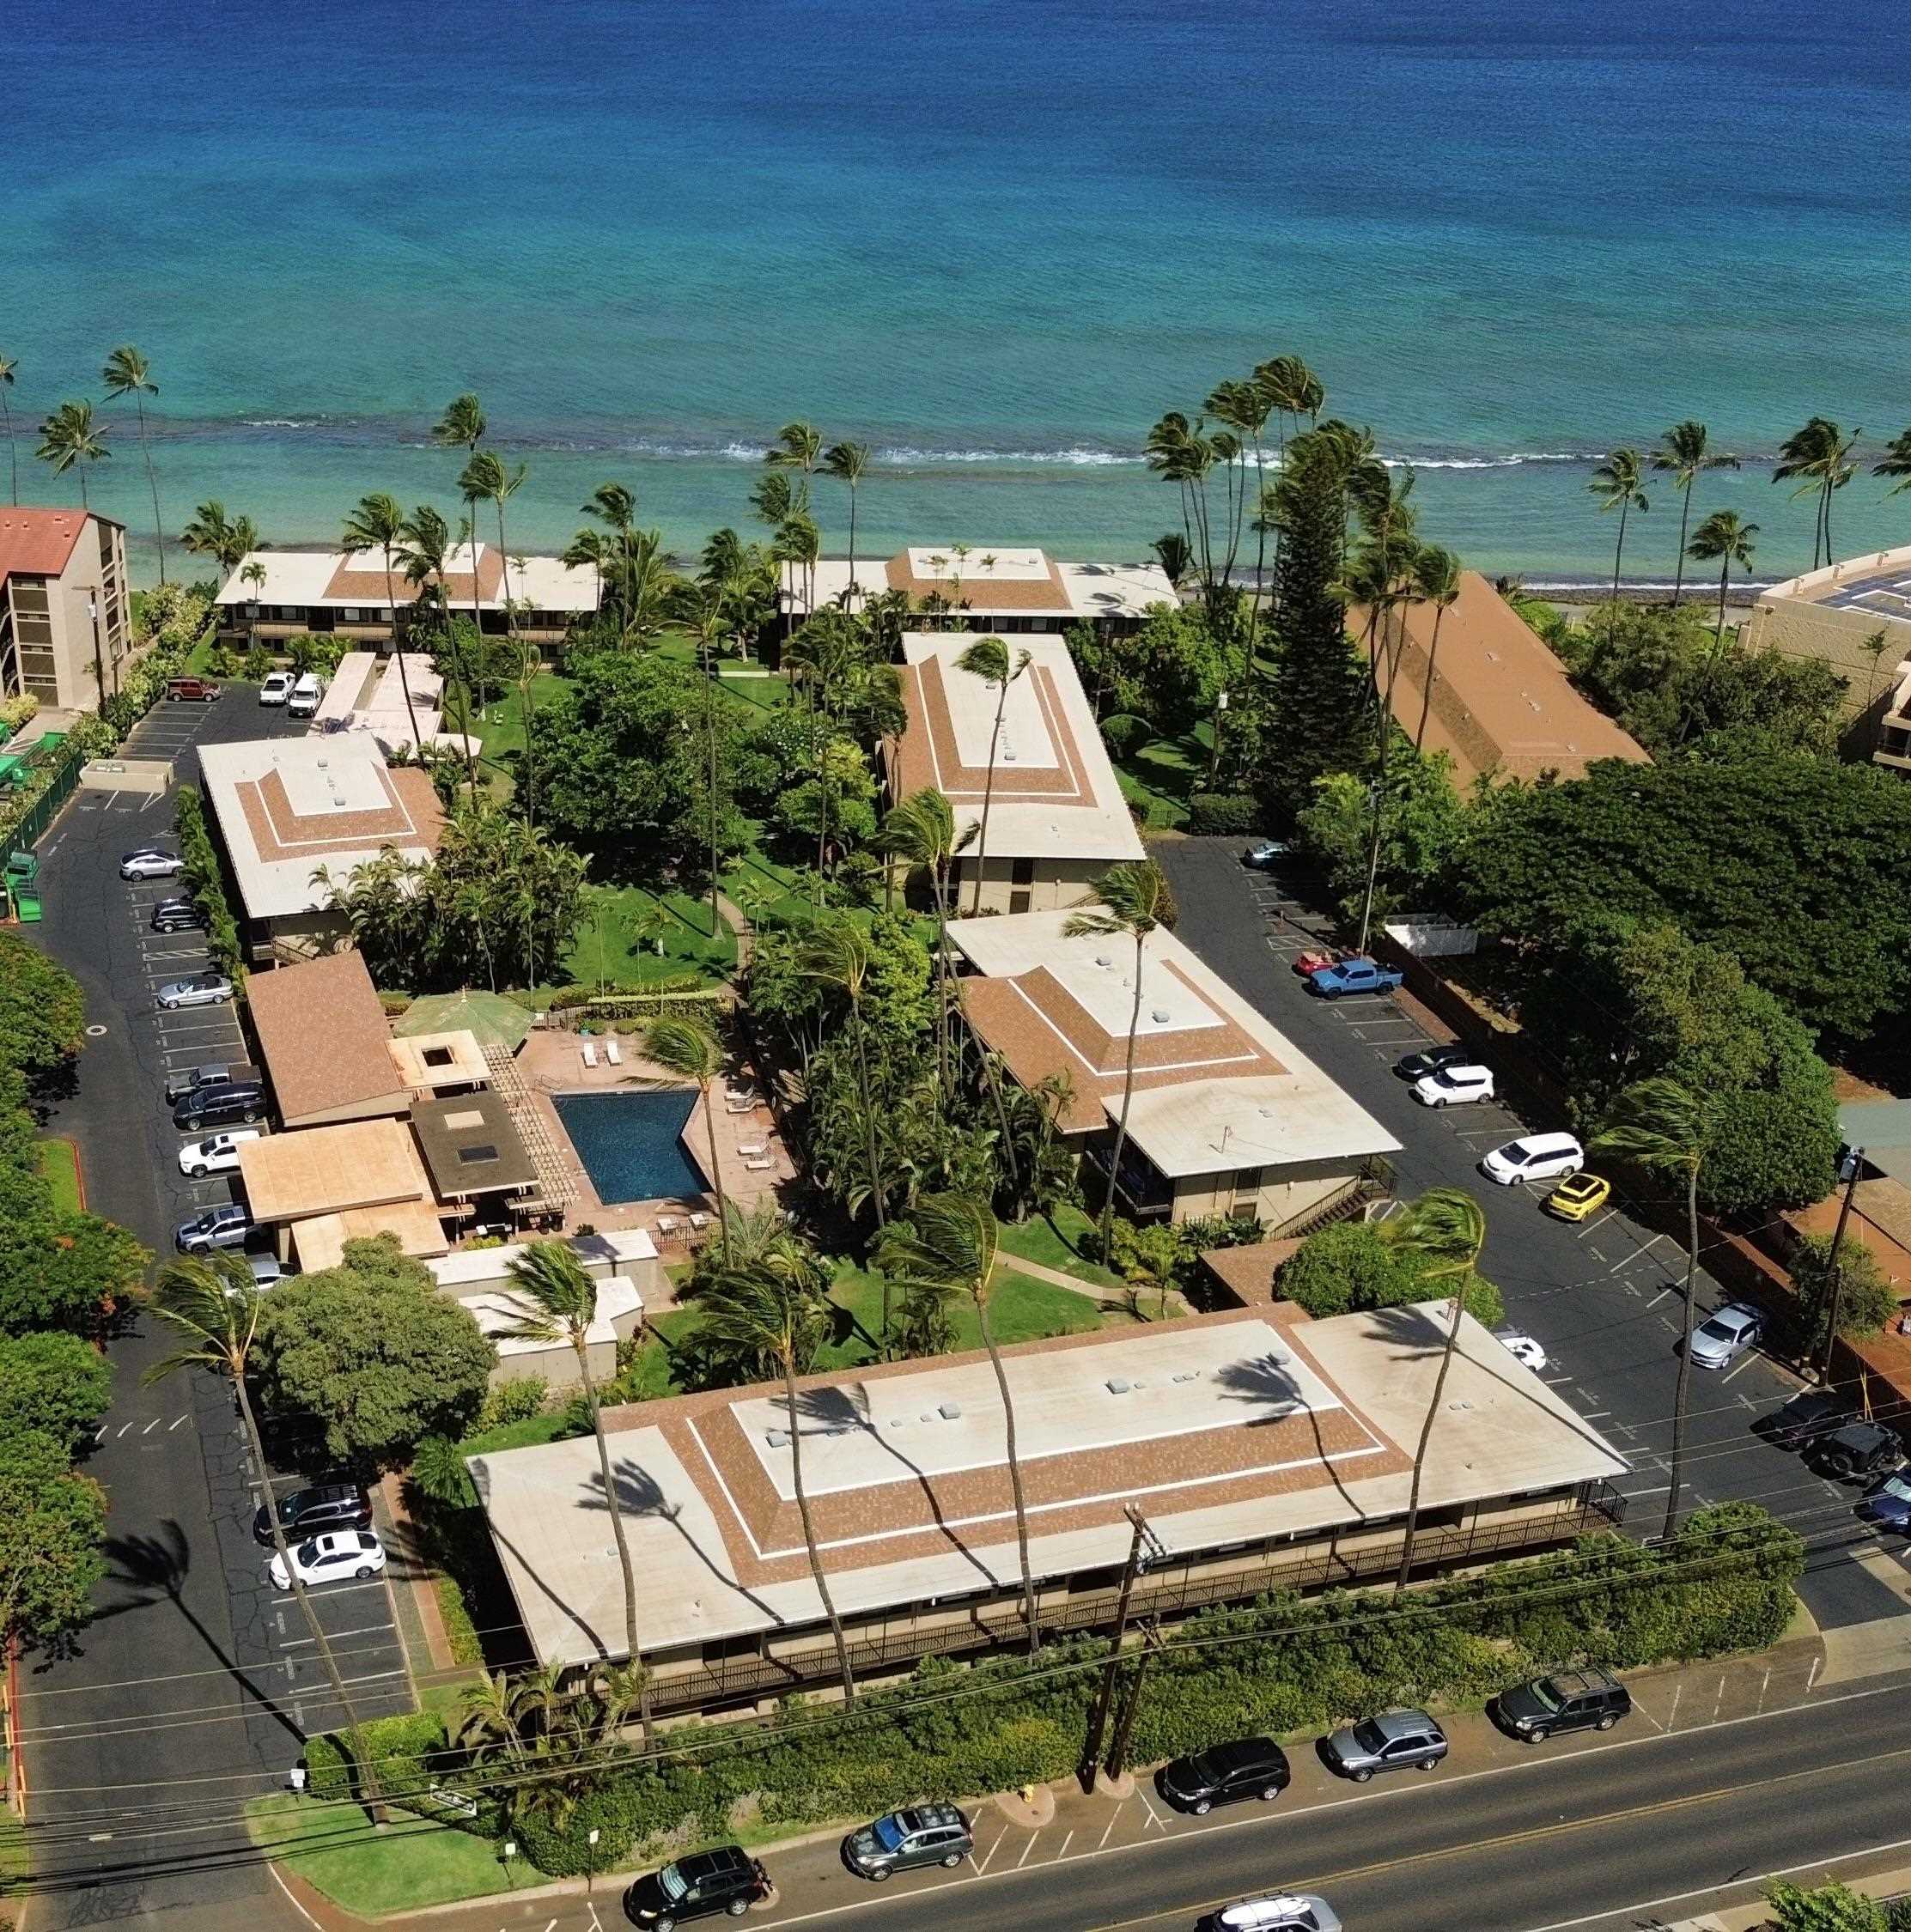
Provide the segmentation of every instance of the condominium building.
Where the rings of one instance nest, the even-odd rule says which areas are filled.
[[[86,511],[16,507],[0,508],[0,698],[32,696],[47,708],[90,710],[117,692],[132,653],[123,525]]]

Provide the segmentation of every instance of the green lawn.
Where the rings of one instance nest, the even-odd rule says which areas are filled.
[[[27,1878],[30,1862],[25,1828],[9,1808],[0,1805],[0,1899],[8,1895],[11,1888]],[[0,1748],[0,1778],[4,1778],[9,1768],[9,1753]]]
[[[1111,1288],[1123,1285],[1110,1270],[1085,1259],[1080,1249],[1083,1236],[1093,1230],[1094,1222],[1079,1209],[1063,1203],[1050,1218],[1037,1217],[1022,1224],[1003,1224],[1001,1232],[1001,1245],[1005,1252],[1048,1267],[1096,1285]]]
[[[52,1186],[54,1206],[62,1212],[79,1212],[82,1204],[76,1151],[71,1143],[63,1139],[50,1139],[38,1143],[38,1161],[40,1172]]]
[[[692,973],[709,981],[726,977],[735,967],[735,941],[727,925],[720,921],[718,936],[712,940],[709,898],[675,892],[660,896],[641,886],[586,886],[586,916],[563,964],[565,983],[594,987],[601,981],[609,989],[641,987]]]
[[[479,741],[479,762],[496,766],[508,755],[522,750],[526,739],[521,694],[514,683],[496,698],[475,710],[470,725],[474,738]],[[541,671],[533,678],[533,708],[555,698],[569,688],[569,680],[556,673]],[[453,686],[446,687],[443,730],[455,734],[462,730],[462,694]]]
[[[545,1884],[545,1877],[519,1857],[508,1874],[493,1844],[468,1833],[399,1814],[380,1832],[352,1806],[282,1793],[253,1799],[246,1807],[253,1844],[278,1859],[347,1911],[374,1917]]]
[[[1145,812],[1147,824],[1162,829],[1178,827],[1187,820],[1187,798],[1204,782],[1211,738],[1205,723],[1183,738],[1155,738],[1143,743],[1117,764],[1118,779],[1128,801]]]

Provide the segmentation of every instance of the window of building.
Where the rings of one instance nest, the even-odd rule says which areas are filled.
[[[1026,913],[1032,909],[1032,892],[1026,889],[1011,890],[1008,912],[1012,914]]]
[[[1035,860],[1032,857],[1014,859],[1012,863],[1011,884],[1016,885],[1028,885],[1033,883],[1035,873]]]

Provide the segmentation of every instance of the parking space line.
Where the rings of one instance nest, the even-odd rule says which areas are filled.
[[[1018,1869],[1025,1866],[1039,1836],[1039,1832],[1032,1832],[1028,1843],[1017,1863]]]
[[[338,1642],[356,1636],[390,1631],[395,1636],[395,1630],[390,1619],[374,1625],[339,1631],[328,1631],[326,1635],[329,1642]],[[316,1639],[307,1636],[283,1640],[281,1647],[287,1649],[313,1644]]]
[[[1125,1800],[1117,1803],[1109,1820],[1097,1849],[1105,1849],[1114,1832],[1125,1805]]]

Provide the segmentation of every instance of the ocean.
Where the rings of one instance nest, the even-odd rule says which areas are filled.
[[[1702,481],[1695,511],[1730,504],[1760,523],[1756,575],[1782,576],[1809,561],[1812,511],[1768,479],[1778,443],[1814,412],[1861,428],[1871,453],[1911,418],[1911,44],[1859,0],[1748,0],[1724,11],[1689,0],[478,0],[434,12],[354,0],[280,6],[12,0],[0,316],[26,499],[76,501],[77,488],[32,459],[33,423],[63,398],[91,396],[107,350],[131,340],[154,363],[153,440],[169,530],[212,495],[281,544],[332,539],[356,496],[379,488],[455,513],[455,457],[429,446],[429,425],[456,391],[480,393],[500,452],[529,467],[512,510],[514,546],[559,546],[595,483],[620,477],[673,546],[747,520],[757,453],[791,416],[878,451],[860,497],[858,548],[1041,543],[1062,556],[1131,556],[1178,521],[1174,493],[1139,461],[1148,423],[1275,353],[1301,354],[1324,380],[1330,406],[1419,470],[1422,532],[1484,569],[1587,580],[1610,569],[1613,531],[1585,489],[1598,453],[1695,415],[1748,465]],[[130,408],[116,403],[93,501],[130,523],[148,577],[150,519]],[[1836,501],[1841,551],[1911,538],[1911,507],[1864,473]],[[1678,509],[1663,486],[1628,538],[1628,575],[1670,574]],[[847,545],[843,492],[818,487],[826,548]]]

